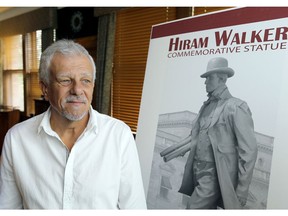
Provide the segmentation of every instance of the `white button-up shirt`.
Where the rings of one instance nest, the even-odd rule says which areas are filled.
[[[21,123],[10,129],[5,138],[0,167],[0,208],[17,209],[15,208],[37,209],[146,209],[146,204],[137,151],[135,142],[129,127],[121,121],[99,113],[90,107],[90,118],[87,127],[74,145],[70,153],[56,132],[51,129],[50,122],[50,109],[46,112]]]

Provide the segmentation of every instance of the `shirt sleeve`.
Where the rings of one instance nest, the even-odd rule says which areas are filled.
[[[5,138],[1,157],[0,168],[0,209],[21,209],[23,208],[21,195],[18,189],[17,184],[15,178],[15,174],[13,171],[13,163],[11,147],[11,141],[10,136],[12,135],[8,132]]]
[[[135,141],[128,125],[123,132],[121,141],[121,178],[119,195],[118,204],[119,209],[145,209],[147,208],[141,172],[139,160]]]

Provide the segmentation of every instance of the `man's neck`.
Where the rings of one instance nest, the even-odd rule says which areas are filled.
[[[221,85],[214,90],[214,91],[209,93],[208,96],[209,97],[214,96],[215,97],[219,97],[227,87],[225,84],[223,85]]]
[[[51,108],[51,112],[50,123],[51,127],[59,136],[62,141],[67,147],[70,151],[71,150],[73,146],[81,134],[82,134],[86,127],[88,123],[89,118],[89,114],[85,115],[82,119],[77,121],[73,121],[69,120],[52,109]]]

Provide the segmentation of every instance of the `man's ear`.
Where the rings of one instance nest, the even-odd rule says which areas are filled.
[[[48,100],[48,97],[49,99],[48,94],[48,88],[46,84],[42,81],[39,82],[42,93],[44,96],[45,100],[49,101]]]

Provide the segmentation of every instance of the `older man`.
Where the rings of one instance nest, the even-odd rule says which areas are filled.
[[[246,204],[249,186],[251,182],[254,167],[257,156],[257,145],[254,133],[254,128],[250,110],[247,104],[241,100],[231,96],[227,88],[226,83],[227,79],[234,75],[234,70],[228,66],[227,59],[220,57],[209,60],[207,67],[207,71],[200,76],[206,79],[205,84],[208,95],[208,99],[201,108],[194,122],[190,137],[185,139],[185,142],[189,141],[191,145],[190,151],[185,168],[182,184],[179,192],[192,196],[189,201],[188,208],[195,209],[211,209],[221,207],[228,209],[240,209]]]
[[[99,113],[91,108],[91,103],[96,73],[93,59],[82,46],[69,40],[59,40],[46,49],[41,56],[39,76],[43,94],[51,105],[47,111],[15,126],[7,133],[4,144],[0,169],[0,208],[51,209],[146,209],[146,204],[137,152],[135,143],[129,127],[121,121]]]

